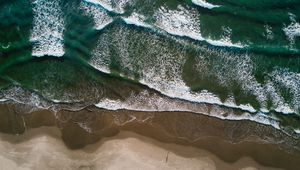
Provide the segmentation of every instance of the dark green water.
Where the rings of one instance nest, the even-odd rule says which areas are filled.
[[[93,105],[109,109],[158,110],[176,110],[201,112],[189,105],[206,104],[235,109],[239,111],[248,112],[247,116],[233,115],[226,117],[217,114],[213,116],[229,119],[249,119],[281,128],[299,131],[300,125],[300,0],[212,0],[208,1],[192,0],[96,0],[92,2],[81,0],[0,0],[0,89],[2,101],[11,100],[40,107],[48,107],[58,103],[80,104],[80,106]]]

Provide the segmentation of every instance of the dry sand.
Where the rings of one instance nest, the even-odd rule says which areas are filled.
[[[204,170],[225,169],[231,170],[238,169],[248,170],[261,169],[272,169],[261,166],[251,159],[246,157],[242,158],[233,164],[226,163],[207,151],[192,147],[173,144],[162,143],[150,138],[142,136],[132,132],[122,131],[116,136],[109,138],[105,138],[95,144],[89,145],[82,149],[76,150],[71,150],[67,148],[61,139],[60,131],[56,128],[52,128],[41,127],[43,128],[31,129],[22,135],[18,136],[4,134],[0,133],[0,170],[30,170],[28,169],[40,170],[55,169],[72,170],[76,169],[89,170],[101,169],[116,170],[126,169],[131,170],[164,170],[173,169],[194,170],[206,169]]]

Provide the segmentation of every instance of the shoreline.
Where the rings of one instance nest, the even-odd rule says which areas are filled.
[[[231,164],[244,157],[250,157],[258,163],[265,166],[288,169],[292,169],[297,166],[300,160],[300,151],[296,149],[300,146],[299,139],[288,136],[275,128],[250,121],[233,121],[223,120],[203,115],[186,112],[145,112],[121,110],[115,111],[111,111],[97,108],[91,106],[79,111],[73,111],[61,110],[54,114],[49,110],[35,110],[30,113],[26,113],[24,106],[6,103],[0,105],[0,114],[1,118],[0,127],[1,132],[12,134],[22,134],[26,131],[31,131],[30,129],[36,128],[40,129],[42,126],[57,127],[61,134],[61,138],[68,148],[80,150],[94,145],[106,137],[113,137],[121,133],[134,133],[154,139],[160,142],[178,144],[183,147],[194,147],[202,149],[212,153],[223,161]]]

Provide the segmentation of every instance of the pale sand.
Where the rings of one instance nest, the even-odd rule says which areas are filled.
[[[57,128],[44,128],[31,129],[21,136],[15,136],[0,133],[0,170],[27,170],[31,169],[38,170],[45,170],[50,169],[61,170],[74,170],[78,169],[85,170],[105,169],[112,170],[167,170],[175,169],[190,170],[202,170],[226,169],[230,170],[239,169],[247,170],[262,169],[272,169],[261,166],[250,158],[242,158],[232,165],[221,160],[209,152],[198,148],[172,144],[162,143],[150,138],[146,137],[130,132],[122,132],[115,136],[110,138],[105,138],[95,144],[91,145],[79,150],[71,150],[66,147],[60,138],[61,134]]]

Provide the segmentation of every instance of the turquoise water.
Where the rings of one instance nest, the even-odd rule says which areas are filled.
[[[247,116],[239,114],[229,116],[214,114],[213,116],[229,119],[248,119],[272,125],[275,127],[285,129],[289,127],[299,132],[300,95],[300,0],[281,1],[271,0],[212,0],[208,1],[192,0],[85,0],[0,0],[0,89],[2,101],[11,100],[40,107],[49,107],[54,104],[65,103],[83,106],[92,105],[108,109],[152,110],[156,111],[175,110],[201,112],[188,104],[206,106],[216,105],[225,108],[236,109],[238,113],[245,112]]]

